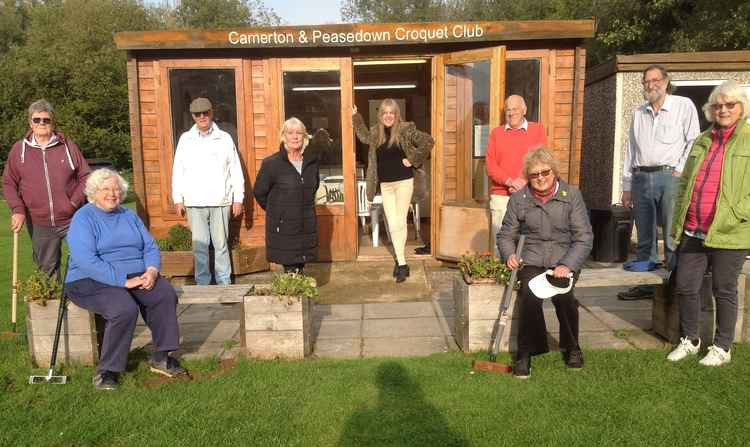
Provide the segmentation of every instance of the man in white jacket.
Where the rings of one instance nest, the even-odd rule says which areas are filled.
[[[213,244],[216,285],[231,284],[231,267],[228,245],[230,210],[233,217],[241,216],[244,197],[244,177],[236,148],[230,135],[220,129],[213,120],[212,103],[206,98],[197,98],[191,102],[189,109],[196,124],[180,136],[175,155],[172,176],[172,196],[178,215],[186,214],[191,229],[196,283],[200,285],[211,284],[211,274],[209,266],[209,245]]]

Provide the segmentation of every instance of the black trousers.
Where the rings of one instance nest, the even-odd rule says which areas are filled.
[[[305,267],[305,263],[299,263],[297,264],[285,264],[283,265],[284,271],[284,273],[303,273],[304,267]]]
[[[722,249],[705,247],[702,240],[684,235],[677,251],[678,257],[674,295],[679,301],[681,335],[690,338],[699,338],[701,300],[700,293],[703,280],[703,274],[709,267],[712,274],[712,288],[716,309],[716,330],[713,344],[725,350],[729,350],[734,340],[738,311],[737,280],[749,250]]]
[[[61,280],[60,275],[61,251],[62,242],[65,238],[68,231],[69,225],[54,227],[48,227],[37,225],[33,225],[29,223],[27,227],[32,240],[33,260],[40,270],[51,276],[55,276],[59,280]]]
[[[521,282],[521,287],[518,302],[516,303],[519,320],[517,339],[518,344],[517,357],[522,357],[526,355],[536,355],[550,352],[547,340],[547,331],[543,311],[543,300],[535,296],[528,287],[529,281],[534,277],[546,271],[548,268],[533,266],[525,266],[519,272],[519,278]],[[568,351],[580,350],[578,339],[579,331],[579,321],[578,302],[574,295],[574,288],[567,293],[555,296],[550,299],[554,305],[560,328],[560,338],[559,343],[561,350]]]

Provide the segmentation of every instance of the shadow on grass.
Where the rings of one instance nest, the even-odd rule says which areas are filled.
[[[377,369],[376,383],[379,389],[377,400],[372,407],[367,407],[356,411],[347,421],[338,445],[342,446],[423,445],[458,446],[468,446],[469,444],[462,434],[452,431],[449,427],[446,419],[434,406],[427,401],[417,381],[411,378],[403,366],[395,362],[386,362]]]

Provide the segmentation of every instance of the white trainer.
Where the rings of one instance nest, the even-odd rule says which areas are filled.
[[[680,338],[680,342],[675,349],[668,354],[667,358],[669,361],[676,362],[684,359],[689,355],[696,355],[699,351],[700,345],[701,343],[699,338],[698,345],[693,345],[689,338],[685,337]]]
[[[706,356],[698,362],[705,366],[720,366],[730,362],[731,360],[731,351],[726,351],[719,347],[714,345],[713,345],[708,348],[708,352]]]

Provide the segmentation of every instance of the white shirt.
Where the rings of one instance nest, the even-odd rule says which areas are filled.
[[[686,97],[671,95],[667,95],[663,105],[656,114],[649,102],[634,109],[632,122],[629,134],[629,143],[624,162],[623,173],[623,191],[631,191],[632,172],[635,167],[664,166],[672,166],[676,171],[681,172],[687,159],[693,141],[700,133],[697,111],[692,101]]]
[[[196,125],[181,135],[177,147],[174,160],[172,176],[172,197],[174,203],[182,203],[186,206],[228,206],[233,202],[242,203],[244,199],[244,177],[238,155],[231,136],[214,123],[207,134],[201,134]]]
[[[528,122],[524,117],[524,119],[521,125],[518,129],[516,129],[514,130],[518,130],[522,129],[526,131],[528,130]],[[506,123],[505,128],[506,131],[512,129],[513,129],[510,125]]]

